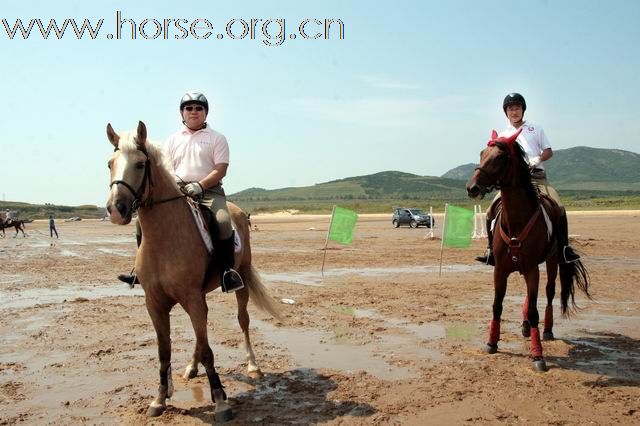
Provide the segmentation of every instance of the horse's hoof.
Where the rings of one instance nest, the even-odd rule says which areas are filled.
[[[226,409],[215,413],[215,421],[218,422],[225,422],[229,421],[233,419],[233,415],[231,407]]]
[[[488,344],[485,345],[483,349],[485,353],[489,354],[493,354],[497,353],[498,349],[498,347],[497,345],[493,345],[488,343]]]
[[[187,380],[195,378],[197,376],[198,372],[197,368],[191,368],[187,367],[183,376],[184,379]]]
[[[522,335],[523,337],[528,338],[530,337],[530,333],[531,327],[528,321],[526,321],[522,323],[522,329],[521,327]]]
[[[166,409],[166,405],[156,404],[154,401],[148,408],[147,413],[146,413],[148,417],[157,417],[161,415]]]
[[[543,333],[543,340],[546,341],[555,340],[553,332],[549,330],[544,330]]]
[[[548,371],[548,367],[546,366],[546,362],[543,359],[539,360],[534,360],[533,363],[533,369],[539,372],[544,372]]]
[[[250,378],[255,379],[260,379],[264,377],[264,375],[260,369],[257,370],[249,371],[248,374]]]

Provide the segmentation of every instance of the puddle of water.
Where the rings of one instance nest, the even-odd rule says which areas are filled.
[[[438,273],[440,268],[438,265],[428,265],[424,266],[415,266],[388,268],[340,268],[324,271],[324,277],[338,277],[348,275],[356,275],[370,277],[379,277],[397,274],[401,274]],[[315,272],[306,271],[302,272],[280,273],[260,273],[264,278],[273,282],[285,282],[304,285],[315,286],[322,286],[322,276],[320,272]],[[442,268],[442,272],[470,272],[479,271],[488,273],[492,273],[492,270],[482,265],[447,265]]]
[[[264,334],[266,340],[284,347],[289,351],[295,363],[300,367],[315,369],[322,368],[353,372],[363,370],[381,379],[388,380],[394,380],[410,378],[417,376],[406,368],[398,367],[389,364],[383,360],[372,356],[369,349],[363,346],[341,345],[331,343],[334,337],[331,333],[314,330],[277,328],[268,323],[255,319],[251,322],[256,324],[260,332]]]
[[[132,237],[108,238],[104,238],[87,240],[87,243],[92,245],[97,244],[103,245],[106,244],[124,244],[135,243],[135,240],[132,235]]]
[[[62,256],[69,257],[82,257],[76,253],[69,250],[62,250],[58,253]]]
[[[6,292],[0,291],[0,310],[11,308],[22,308],[31,307],[39,304],[60,303],[73,300],[80,297],[92,300],[101,298],[121,296],[143,296],[144,292],[139,286],[133,289],[129,289],[127,285],[84,287],[80,284],[53,288],[44,288],[28,289],[17,292]]]
[[[71,240],[66,240],[66,239],[61,241],[59,239],[57,242],[58,244],[66,246],[73,245],[85,246],[88,244]]]
[[[403,328],[413,334],[417,337],[424,340],[433,340],[445,338],[448,336],[447,328],[444,324],[436,323],[414,324],[407,321],[394,318],[385,317],[372,310],[357,308],[353,310],[355,318],[368,318],[378,320],[388,326]]]
[[[24,280],[21,275],[15,274],[3,274],[0,278],[0,285],[5,284],[13,284],[22,282]]]
[[[132,257],[132,253],[128,250],[120,249],[112,249],[100,247],[95,250],[105,253],[123,257]]]

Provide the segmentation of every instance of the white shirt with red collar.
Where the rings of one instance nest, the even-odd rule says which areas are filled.
[[[192,133],[186,127],[167,138],[166,145],[166,152],[173,167],[175,175],[179,177],[185,182],[200,181],[212,172],[217,164],[225,163],[229,165],[229,147],[225,136],[218,132],[212,129],[207,124],[207,127]]]
[[[522,123],[522,131],[516,140],[522,146],[528,157],[540,156],[544,150],[552,147],[542,127],[526,120]],[[499,137],[507,137],[513,135],[518,129],[511,125],[509,125],[506,129],[499,134]],[[544,169],[544,161],[535,167]]]

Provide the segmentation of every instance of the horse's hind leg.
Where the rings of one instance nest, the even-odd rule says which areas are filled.
[[[247,367],[248,375],[254,379],[264,377],[256,362],[250,339],[249,331],[250,319],[247,308],[249,299],[249,293],[247,288],[242,288],[244,289],[235,292],[238,306],[238,321],[244,335]]]
[[[193,358],[198,362],[202,363],[205,368],[210,384],[212,400],[215,404],[215,417],[216,421],[226,421],[232,419],[232,412],[231,408],[226,401],[227,397],[218,375],[215,370],[214,365],[214,356],[208,342],[207,325],[207,315],[208,311],[204,294],[199,294],[182,306],[189,314],[196,337],[196,347]]]
[[[550,259],[546,261],[547,279],[546,290],[547,304],[545,310],[545,314],[543,336],[543,340],[554,340],[553,327],[553,308],[552,303],[555,296],[555,282],[556,280],[558,267],[557,262],[555,259]]]
[[[149,300],[147,300],[147,309],[152,320],[157,336],[160,365],[160,385],[157,396],[148,408],[147,415],[153,417],[161,415],[166,409],[166,399],[171,397],[174,389],[171,374],[171,369],[170,365],[171,357],[170,324],[170,319],[169,315],[170,307],[167,309],[157,306]]]

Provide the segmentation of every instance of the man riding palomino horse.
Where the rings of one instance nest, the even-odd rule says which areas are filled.
[[[209,103],[204,94],[197,92],[188,92],[183,95],[179,107],[184,127],[167,139],[165,150],[175,172],[176,180],[186,194],[197,199],[212,212],[215,224],[210,227],[209,231],[217,253],[222,265],[221,272],[222,291],[233,292],[245,287],[240,274],[234,270],[235,238],[227,205],[225,192],[222,186],[222,180],[226,175],[229,163],[229,149],[226,137],[213,129],[205,122],[209,112]],[[121,274],[117,278],[131,285],[139,282],[132,270],[132,274]],[[136,221],[136,238],[139,247],[143,236],[139,223]]]
[[[524,113],[526,109],[526,103],[524,97],[518,93],[509,93],[503,101],[503,110],[509,121],[509,126],[497,136],[506,137],[515,134],[518,130],[522,129],[516,140],[522,147],[527,155],[527,162],[530,168],[532,180],[542,194],[547,195],[556,202],[563,212],[556,230],[560,262],[568,263],[577,261],[580,257],[569,245],[568,236],[568,223],[565,209],[556,190],[548,183],[544,166],[544,162],[552,157],[553,153],[550,143],[541,126],[524,119]],[[500,197],[499,191],[487,212],[487,221],[488,247],[485,255],[476,257],[478,261],[495,267],[495,262],[492,249],[493,233],[491,226],[493,219],[492,215],[496,202]]]

